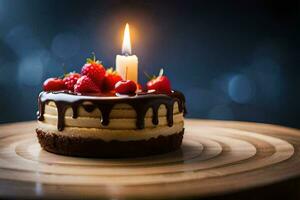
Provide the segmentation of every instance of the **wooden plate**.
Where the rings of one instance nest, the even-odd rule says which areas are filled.
[[[286,180],[300,175],[300,157],[299,153],[300,135],[299,130],[272,125],[252,123],[196,120],[186,120],[186,131],[181,151],[156,156],[131,159],[92,159],[61,156],[41,150],[36,138],[34,130],[36,126],[35,122],[31,122],[8,124],[0,126],[0,197],[13,197],[82,198],[94,197],[111,198],[143,198],[152,199],[156,198],[203,197],[247,189]]]

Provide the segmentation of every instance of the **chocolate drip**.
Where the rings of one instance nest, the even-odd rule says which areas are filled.
[[[101,121],[101,123],[103,126],[107,126],[109,123],[109,116],[112,109],[114,105],[115,104],[105,104],[97,103],[97,106],[98,108],[101,112],[102,116]]]
[[[58,118],[57,127],[59,131],[62,131],[64,128],[65,122],[64,124],[65,120],[65,114],[67,107],[66,105],[65,107],[65,104],[58,101],[56,102],[55,103],[57,108]],[[76,112],[77,114],[77,111]]]
[[[169,127],[173,126],[173,103],[172,105],[168,104],[167,107],[167,118],[168,126],[171,126]]]
[[[153,105],[152,108],[153,114],[152,118],[152,122],[154,125],[158,125],[159,123],[158,117],[158,113],[159,105]]]
[[[136,126],[138,129],[142,129],[144,128],[145,120],[145,116],[148,109],[147,108],[145,103],[145,105],[139,104],[135,104],[131,103],[130,105],[135,109],[137,115],[136,120]]]
[[[158,110],[161,105],[165,105],[167,110],[167,116],[168,126],[173,126],[173,107],[175,102],[178,102],[179,112],[183,112],[186,113],[185,103],[185,99],[183,94],[179,92],[175,91],[170,95],[158,94],[138,94],[134,96],[88,96],[78,95],[66,92],[60,91],[62,92],[41,92],[39,96],[38,102],[39,106],[38,117],[39,122],[44,120],[45,104],[50,101],[54,101],[56,105],[57,109],[58,117],[57,127],[59,131],[63,131],[65,124],[65,113],[68,107],[72,108],[73,113],[72,117],[77,119],[78,115],[78,110],[79,106],[83,107],[85,111],[90,112],[94,111],[97,107],[100,111],[102,116],[101,119],[101,124],[106,127],[109,123],[109,116],[113,108],[116,104],[125,103],[131,105],[136,112],[137,115],[136,120],[136,125],[137,129],[143,129],[145,125],[145,116],[149,108],[152,108],[153,111],[152,122],[155,126],[159,123],[158,116]],[[83,102],[89,102],[92,104],[83,104]]]
[[[72,118],[75,118],[75,120],[78,116],[78,108],[79,104],[77,103],[75,103],[71,105],[73,113]]]
[[[185,95],[184,97],[183,93],[177,91],[173,91],[171,95],[174,98],[179,100],[178,102],[179,108],[179,112],[183,112],[185,116],[187,114],[187,110],[185,104],[186,100],[185,99]]]
[[[41,92],[38,98],[38,109],[39,109],[37,113],[37,118],[39,121],[43,121],[44,120],[44,116],[45,104],[46,102],[41,100],[41,96],[42,94]]]

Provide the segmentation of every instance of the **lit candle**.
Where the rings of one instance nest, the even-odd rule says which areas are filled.
[[[122,47],[122,54],[124,55],[117,55],[116,58],[116,70],[121,77],[125,80],[131,80],[137,82],[138,82],[138,59],[136,55],[131,55],[131,49],[130,34],[128,22],[125,27],[124,34],[123,42]]]

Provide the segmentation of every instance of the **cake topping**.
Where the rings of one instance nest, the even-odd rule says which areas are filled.
[[[81,77],[81,75],[77,73],[73,72],[70,73],[65,75],[65,76],[63,80],[67,90],[74,91],[74,86],[79,78]]]
[[[169,80],[168,77],[163,75],[163,69],[161,69],[159,75],[157,77],[155,76],[150,77],[150,76],[146,74],[150,80],[150,81],[147,82],[147,89],[150,90],[154,90],[158,93],[162,93],[169,94],[171,93],[171,85]]]
[[[97,83],[93,82],[91,78],[85,75],[84,75],[78,79],[76,84],[74,86],[74,91],[78,93],[96,93],[101,92],[99,88],[96,84]]]
[[[125,80],[127,81],[120,81],[115,84],[115,90],[117,93],[124,94],[134,94],[136,92],[137,88],[137,86],[135,82],[130,80]]]
[[[50,78],[45,81],[43,87],[43,91],[69,91],[77,93],[97,93],[97,96],[101,91],[103,95],[107,94],[115,93],[124,94],[132,94],[136,92],[141,92],[143,87],[138,83],[131,80],[123,80],[121,76],[115,71],[110,67],[107,71],[98,59],[97,61],[94,53],[92,58],[88,58],[86,63],[81,70],[81,74],[74,72],[69,73],[64,75],[64,79],[58,78]],[[148,76],[149,80],[146,85],[145,91],[148,92],[153,91],[158,94],[171,94],[171,84],[167,76],[163,75],[163,69],[161,69],[158,76],[150,76],[145,73]]]
[[[59,78],[48,78],[48,79],[44,81],[43,86],[43,90],[46,91],[54,91],[65,90],[66,88],[65,84],[63,80]]]
[[[114,68],[110,68],[106,70],[106,72],[103,84],[103,91],[110,91],[115,89],[115,84],[123,79],[122,78],[115,70],[112,69]]]
[[[81,71],[81,75],[85,75],[87,76],[95,82],[100,89],[102,87],[102,83],[104,79],[106,71],[105,69],[99,60],[96,60],[96,57],[94,53],[92,59],[90,58],[87,59],[87,63],[83,66]]]

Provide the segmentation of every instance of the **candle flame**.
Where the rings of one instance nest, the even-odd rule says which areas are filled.
[[[131,55],[131,45],[130,36],[129,25],[127,22],[125,27],[124,34],[124,35],[122,47],[122,53],[126,55]]]

